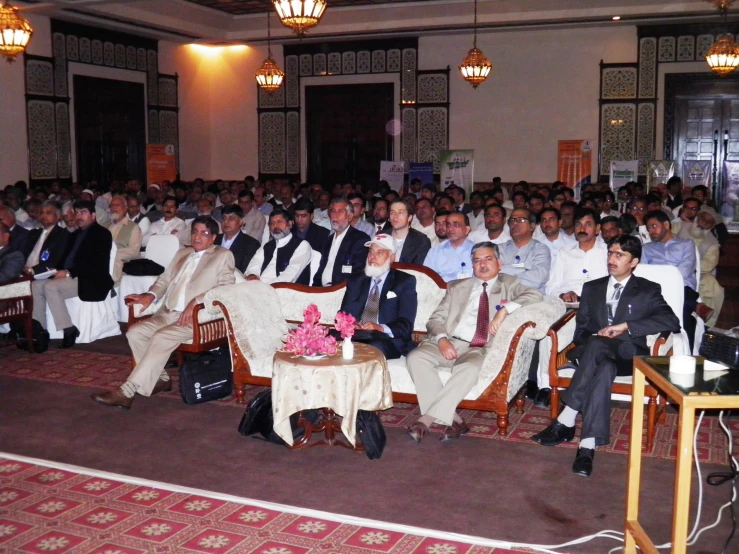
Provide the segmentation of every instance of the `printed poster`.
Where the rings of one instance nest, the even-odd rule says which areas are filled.
[[[579,189],[583,184],[591,182],[592,165],[591,167],[592,149],[590,140],[558,140],[557,171],[557,179],[563,182],[569,187],[576,191],[576,197],[579,197]]]
[[[723,169],[723,198],[715,200],[720,204],[720,214],[726,218],[732,218],[726,224],[729,231],[733,233],[739,233],[739,162],[733,161],[725,161]]]
[[[420,178],[423,184],[433,184],[434,180],[434,170],[433,163],[429,162],[429,163],[409,163],[408,180],[409,185],[414,178]]]
[[[682,169],[682,176],[683,184],[692,187],[699,185],[704,185],[711,189],[712,175],[711,161],[705,160],[683,160]]]
[[[381,161],[380,176],[380,180],[386,180],[393,191],[400,193],[403,187],[405,172],[405,163],[402,161],[397,162],[391,161]]]
[[[474,181],[474,150],[469,149],[467,150],[450,150],[440,151],[440,161],[439,159],[441,189],[443,190],[450,185],[454,184],[464,189],[468,199],[473,189]]]
[[[175,163],[175,154],[174,145],[167,145],[147,144],[146,148],[147,162],[147,184],[160,183],[165,180],[172,181],[176,180],[177,174]]]
[[[647,191],[650,191],[654,187],[661,183],[666,183],[669,179],[675,175],[676,169],[676,162],[667,160],[657,160],[648,162],[647,173]]]
[[[609,181],[611,189],[616,196],[619,188],[632,181],[638,181],[638,170],[639,160],[631,160],[629,161],[612,161],[610,171],[610,181]]]

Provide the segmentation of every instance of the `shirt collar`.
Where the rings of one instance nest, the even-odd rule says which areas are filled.
[[[371,283],[371,288],[374,284],[375,280],[379,279],[379,283],[378,285],[381,291],[387,278],[389,274],[389,270],[383,274],[379,276],[374,277],[370,277]]]
[[[482,288],[482,283],[487,283],[488,285],[487,291],[489,292],[498,280],[498,275],[487,281],[484,281],[476,277],[473,277],[473,278],[475,282],[475,287],[478,288]]]
[[[287,235],[289,236],[284,237],[277,241],[277,248],[278,248],[285,246],[291,239],[292,241],[293,236],[292,234]]]
[[[610,276],[608,285],[609,289],[613,289],[615,284],[618,282],[613,276]],[[631,278],[633,274],[632,274],[622,281],[620,283],[624,289],[628,283]]]

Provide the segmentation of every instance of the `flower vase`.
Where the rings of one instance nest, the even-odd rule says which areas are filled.
[[[343,359],[353,359],[354,355],[354,345],[351,338],[344,338],[342,345],[342,355]]]

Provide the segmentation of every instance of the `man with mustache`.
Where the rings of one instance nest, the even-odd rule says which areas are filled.
[[[163,217],[151,224],[144,234],[142,242],[144,247],[146,247],[151,236],[158,235],[166,235],[170,234],[178,237],[181,248],[185,246],[189,237],[187,230],[185,221],[177,216],[178,203],[176,199],[172,197],[168,197],[162,201],[162,209]]]
[[[271,240],[267,241],[257,252],[251,260],[245,272],[247,280],[260,280],[268,284],[280,282],[296,283],[306,285],[310,285],[310,265],[312,250],[309,243],[296,235],[292,234],[293,217],[288,210],[281,208],[276,208],[270,214],[268,223]]]
[[[118,283],[121,279],[124,262],[139,257],[142,243],[142,233],[140,227],[128,218],[128,204],[126,198],[120,195],[116,195],[112,199],[109,206],[110,210],[110,222],[107,226],[108,230],[110,231],[117,248],[113,274],[113,280]]]

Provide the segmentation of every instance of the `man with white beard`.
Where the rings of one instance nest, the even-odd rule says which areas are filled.
[[[257,252],[251,260],[245,272],[247,280],[260,280],[268,284],[279,282],[288,282],[310,285],[310,265],[312,250],[308,242],[292,234],[293,217],[288,211],[281,208],[276,208],[270,213],[268,225],[271,238]]]
[[[128,215],[128,205],[126,197],[120,196],[114,196],[110,202],[110,221],[107,227],[111,233],[113,240],[117,248],[113,274],[113,280],[118,283],[122,276],[122,269],[125,262],[140,256],[140,251],[142,243],[142,232],[139,226],[130,219]]]
[[[724,288],[719,284],[713,273],[719,263],[720,247],[719,240],[711,233],[716,224],[716,220],[711,211],[700,211],[693,221],[683,224],[680,230],[680,237],[692,240],[698,249],[700,265],[700,279],[698,292],[701,301],[696,308],[696,313],[705,320],[706,326],[710,327],[716,325],[725,297]],[[691,199],[686,199],[684,205],[688,203]]]
[[[381,350],[387,359],[401,358],[417,346],[412,341],[412,335],[417,309],[416,279],[412,275],[390,268],[398,252],[398,243],[389,234],[377,234],[375,238],[364,245],[369,249],[364,275],[353,275],[347,281],[347,286],[340,311],[353,315],[357,319],[356,332],[353,340],[371,345]]]

